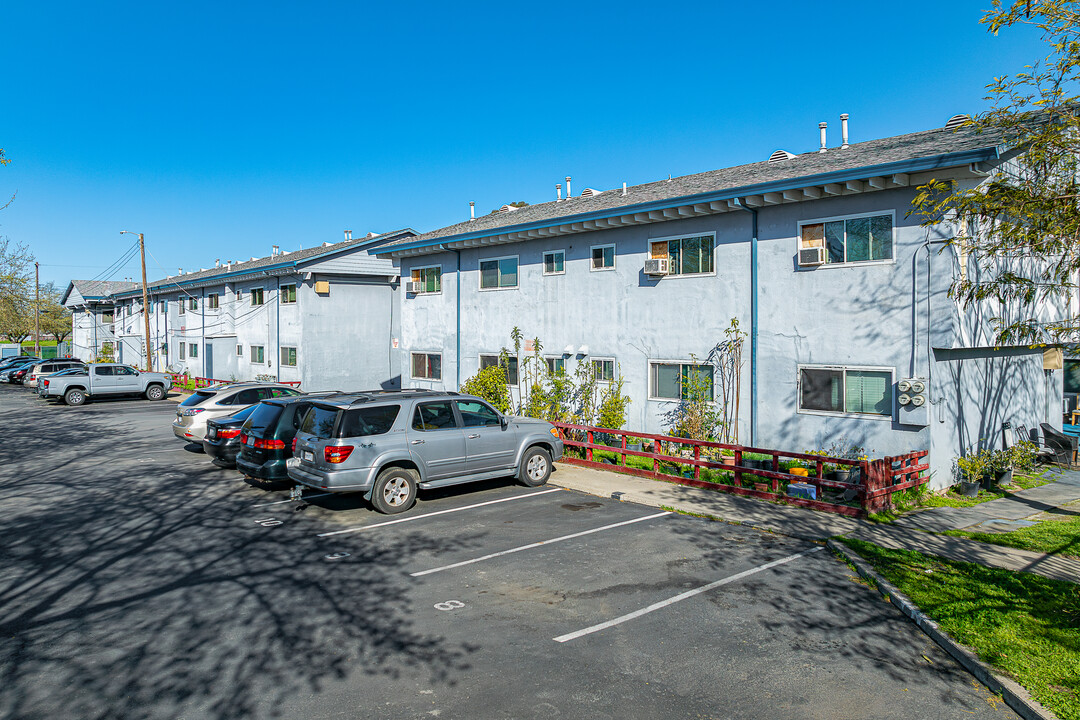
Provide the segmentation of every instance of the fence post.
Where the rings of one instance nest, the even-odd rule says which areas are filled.
[[[876,491],[886,488],[886,472],[891,473],[891,462],[884,460],[875,460],[866,463],[865,473],[863,507],[866,512],[880,512],[891,505],[891,495],[887,494],[872,496]],[[888,463],[888,469],[885,468]]]
[[[700,451],[700,446],[694,443],[693,448],[693,456],[695,461],[700,461],[701,456]],[[701,469],[699,465],[695,464],[693,472],[693,477],[696,479],[700,479],[700,471]]]
[[[586,441],[587,445],[585,455],[587,461],[593,461],[593,450],[591,446],[593,443],[593,430],[586,430]]]

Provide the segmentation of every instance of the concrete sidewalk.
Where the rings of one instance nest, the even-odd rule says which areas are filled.
[[[917,550],[949,559],[1038,574],[1055,579],[1080,583],[1080,560],[1025,551],[959,538],[933,534],[944,530],[966,528],[996,519],[1015,520],[1032,516],[1080,499],[1080,472],[1066,470],[1057,482],[969,508],[935,508],[908,516],[893,524],[874,523],[865,520],[744,497],[719,491],[698,488],[561,463],[551,478],[550,484],[591,494],[656,507],[667,507],[683,512],[707,516],[799,538],[818,541],[841,535],[868,541],[888,548]]]

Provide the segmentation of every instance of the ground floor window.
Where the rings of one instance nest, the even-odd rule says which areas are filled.
[[[517,357],[507,357],[507,381],[509,385],[515,386],[519,384],[518,363]],[[495,354],[482,354],[480,357],[480,370],[500,364],[499,359],[500,356]]]
[[[241,344],[237,344],[236,347],[236,354],[238,357],[242,357],[243,353],[243,345]]]
[[[264,346],[251,345],[250,348],[250,363],[263,364],[265,363],[264,354]]]
[[[551,375],[565,374],[565,359],[562,357],[544,357],[548,370]]]
[[[189,357],[194,359],[198,357],[198,343],[189,343]]]
[[[181,342],[179,345],[179,354],[178,356],[180,360],[186,359],[186,347],[187,347],[186,343]]]
[[[297,362],[297,348],[293,347],[280,347],[280,366],[296,366]]]
[[[596,382],[612,382],[615,378],[615,360],[606,358],[593,358],[592,362],[595,375]]]
[[[799,371],[799,409],[804,410],[844,414],[864,414],[892,417],[892,370],[837,367],[801,367]]]
[[[709,401],[713,399],[713,385],[714,367],[709,365],[675,362],[650,362],[650,397],[655,399],[676,400],[687,399],[695,395],[695,391]]]
[[[441,355],[432,353],[411,353],[412,377],[416,379],[437,380],[441,380]]]

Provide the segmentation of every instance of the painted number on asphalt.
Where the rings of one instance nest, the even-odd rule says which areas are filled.
[[[433,606],[436,609],[442,611],[450,611],[465,607],[464,603],[456,600],[447,601],[438,603]]]
[[[272,517],[267,517],[269,518],[265,518],[254,520],[255,523],[260,525],[264,527],[271,527],[283,524],[283,521],[277,519]]]
[[[328,560],[335,560],[344,558],[350,556],[350,553],[346,552],[336,552],[331,554],[325,555],[324,558]]]

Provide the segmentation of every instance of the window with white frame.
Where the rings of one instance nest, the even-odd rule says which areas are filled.
[[[297,286],[294,284],[289,284],[285,285],[282,285],[280,289],[280,302],[283,304],[291,304],[296,303],[296,292]]]
[[[669,259],[669,276],[711,274],[715,272],[713,259],[714,253],[714,236],[710,234],[694,236],[658,239],[650,241],[650,259]]]
[[[825,264],[840,264],[892,260],[894,227],[893,213],[844,217],[799,223],[799,250],[825,248]]]
[[[513,288],[518,286],[518,256],[481,260],[479,264],[480,274],[480,289],[498,289]]]
[[[519,382],[518,359],[512,356],[507,358],[506,369],[507,379],[508,385],[517,386]],[[482,354],[479,356],[480,362],[480,369],[483,370],[489,367],[500,365],[500,356],[497,354]]]
[[[659,362],[650,362],[650,379],[649,396],[654,399],[675,400],[689,399],[699,394],[709,401],[714,399],[713,389],[714,369],[713,365],[682,362]]]
[[[264,304],[264,288],[252,288],[250,291],[250,302],[251,306],[259,306]]]
[[[592,363],[595,374],[596,382],[612,382],[615,378],[615,360],[612,358],[592,358]]]
[[[241,344],[237,344],[236,347],[236,354],[239,358],[243,356],[243,345]]]
[[[564,250],[556,250],[543,253],[543,263],[544,267],[543,272],[544,275],[555,275],[564,274],[565,254]]]
[[[178,314],[181,315],[185,314],[186,310],[185,309],[185,300],[182,296],[178,301]]]
[[[107,311],[103,311],[101,314],[101,322],[104,324],[110,324],[114,322],[114,312],[111,310]]]
[[[420,267],[411,269],[410,274],[411,280],[418,289],[414,291],[419,294],[432,293],[441,293],[441,266],[431,266],[429,267]]]
[[[441,380],[441,354],[431,353],[411,353],[411,358],[412,378],[416,379],[433,380]]]
[[[193,296],[189,298],[189,310],[194,311],[198,311],[198,298]]]
[[[265,362],[264,346],[251,345],[249,355],[251,363],[258,364],[264,364]]]
[[[826,366],[813,367],[801,366],[799,370],[798,410],[805,411],[844,414],[872,415],[892,417],[892,384],[893,370],[889,368],[861,368]]]
[[[178,359],[182,360],[186,359],[186,350],[187,344],[180,341],[178,351]]]
[[[611,245],[595,246],[591,248],[591,270],[595,271],[604,270],[612,270],[615,266],[615,245]]]
[[[566,370],[565,365],[565,358],[558,356],[548,356],[544,358],[548,370],[551,375],[565,374]]]
[[[215,310],[219,309],[220,305],[220,297],[218,293],[212,293],[207,295],[207,308],[211,310]]]
[[[286,347],[284,346],[280,348],[280,356],[279,365],[286,367],[295,367],[297,364],[297,347]]]
[[[198,343],[190,343],[189,346],[189,354],[188,352],[190,358],[194,359],[198,357]]]

